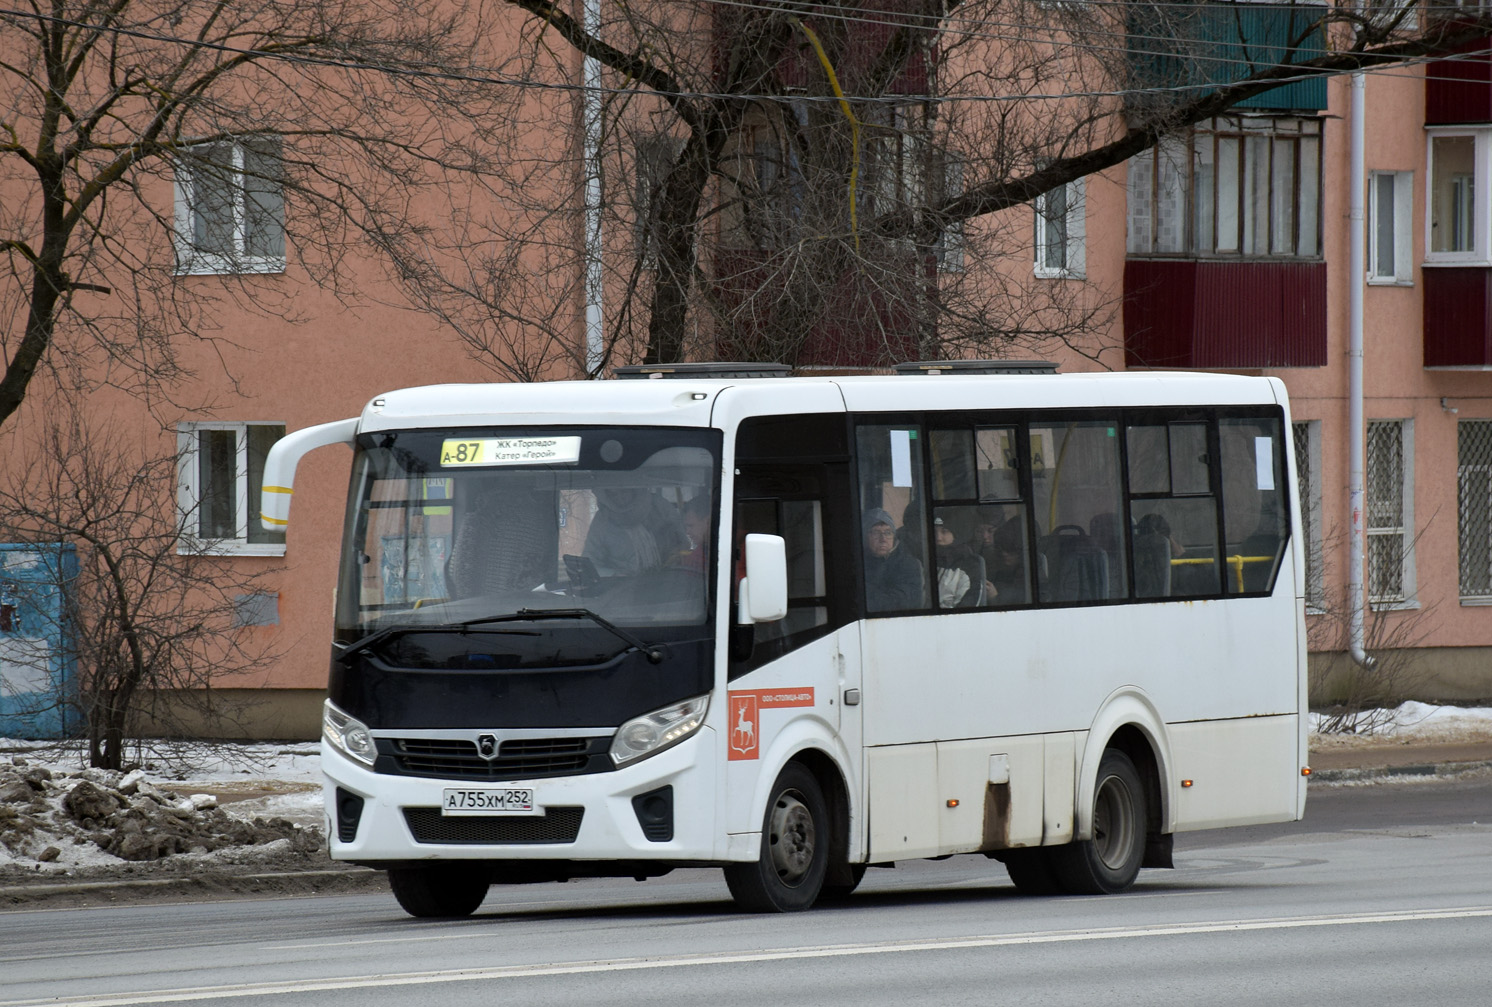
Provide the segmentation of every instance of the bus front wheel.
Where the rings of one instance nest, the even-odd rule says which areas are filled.
[[[1146,809],[1144,789],[1138,772],[1126,754],[1110,748],[1102,755],[1096,779],[1092,815],[1092,839],[1052,848],[1052,865],[1063,889],[1076,894],[1115,894],[1128,889],[1137,877],[1145,852]]]
[[[406,868],[391,868],[388,872],[390,886],[399,904],[409,915],[422,918],[463,917],[472,915],[485,899],[489,886],[484,874],[467,866],[456,863]]]
[[[775,782],[764,816],[760,855],[756,862],[729,864],[724,870],[725,880],[737,905],[748,912],[780,912],[805,910],[814,904],[824,883],[830,839],[828,807],[816,778],[803,766],[793,762],[785,767]]]

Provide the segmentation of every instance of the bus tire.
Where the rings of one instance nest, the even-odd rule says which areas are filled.
[[[830,840],[828,807],[815,776],[799,763],[788,763],[775,782],[764,814],[760,855],[756,862],[728,864],[724,870],[725,880],[738,907],[748,912],[785,912],[809,909],[818,898],[825,878]]]
[[[1093,839],[1052,848],[1052,864],[1063,889],[1074,894],[1114,894],[1127,890],[1134,883],[1144,858],[1147,820],[1144,788],[1138,772],[1127,755],[1116,749],[1107,749],[1101,758],[1095,784],[1092,817]]]
[[[1020,893],[1024,895],[1039,896],[1056,894],[1064,890],[1053,864],[1052,849],[1037,847],[1001,851],[998,856],[1003,862],[1010,879]]]
[[[409,915],[419,918],[456,918],[469,916],[483,903],[490,885],[481,871],[458,863],[405,868],[389,868],[388,873],[390,886],[399,904]]]

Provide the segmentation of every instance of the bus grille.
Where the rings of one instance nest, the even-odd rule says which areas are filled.
[[[415,842],[427,844],[489,844],[493,845],[558,844],[572,843],[576,840],[585,809],[581,807],[550,807],[544,816],[443,816],[438,808],[422,807],[406,807],[402,811]]]
[[[483,781],[496,781],[585,774],[610,771],[615,767],[607,755],[611,738],[605,736],[586,738],[511,739],[503,741],[496,757],[489,759],[481,757],[473,741],[461,739],[425,739],[415,738],[379,739],[380,754],[389,758],[379,758],[376,771],[398,775]]]

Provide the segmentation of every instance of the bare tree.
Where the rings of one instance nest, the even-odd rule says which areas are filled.
[[[65,402],[49,404],[49,421],[28,444],[14,431],[7,437],[12,463],[0,488],[0,541],[65,544],[74,548],[78,568],[72,576],[59,563],[52,572],[63,600],[60,653],[42,656],[47,666],[32,671],[59,676],[70,662],[72,681],[56,681],[51,700],[76,707],[87,738],[91,766],[121,769],[129,742],[147,728],[153,736],[171,738],[223,732],[237,711],[214,695],[214,689],[231,683],[253,686],[277,655],[267,636],[244,623],[253,606],[273,598],[263,583],[274,571],[247,574],[223,558],[191,553],[183,538],[174,489],[178,481],[177,456],[145,452],[106,420],[89,420]],[[28,626],[34,637],[44,627]]]
[[[413,5],[381,0],[250,0],[229,4],[192,0],[55,0],[0,9],[0,216],[0,424],[17,410],[34,376],[47,370],[72,388],[102,384],[166,394],[186,373],[192,342],[232,340],[224,322],[248,311],[298,321],[297,294],[309,284],[350,300],[407,303],[396,289],[426,281],[429,231],[448,217],[479,225],[471,206],[493,207],[497,200],[471,198],[503,145],[484,141],[528,92],[500,81],[487,53],[509,30],[480,0]],[[530,378],[557,354],[556,347],[536,338],[500,363],[508,374]],[[349,280],[350,266],[372,252],[387,266],[393,284]],[[193,212],[185,217],[173,210],[173,190],[191,193]],[[222,282],[192,282],[197,273],[223,274]],[[571,310],[559,289],[551,310]],[[439,283],[463,290],[447,269]]]
[[[511,57],[524,78],[578,80],[577,56],[600,64],[604,103],[590,151],[577,139],[567,164],[522,142],[555,105],[535,100],[508,125],[511,156],[497,182],[515,211],[493,231],[458,227],[439,237],[443,260],[460,261],[473,307],[459,328],[477,352],[510,352],[512,323],[545,302],[510,269],[519,248],[565,262],[583,258],[584,178],[601,176],[608,356],[660,362],[719,355],[807,364],[882,363],[914,356],[1004,354],[1057,340],[1094,354],[1089,337],[1114,311],[1113,295],[1079,282],[1034,282],[1032,214],[1012,212],[1078,179],[1117,166],[1171,134],[1289,82],[1451,52],[1490,27],[1482,7],[1414,19],[1415,4],[1299,6],[1278,17],[1266,38],[1250,31],[1248,5],[1121,2],[1085,4],[1032,0],[939,0],[615,2],[594,5],[547,0],[505,0],[528,15]]]

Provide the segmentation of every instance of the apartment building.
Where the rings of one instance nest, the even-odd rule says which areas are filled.
[[[1291,392],[1310,583],[1311,652],[1325,680],[1349,669],[1350,367],[1352,285],[1362,283],[1365,644],[1418,696],[1449,700],[1492,699],[1492,200],[1473,198],[1492,186],[1492,45],[1468,45],[1466,58],[1393,68],[1364,75],[1365,276],[1351,275],[1352,78],[1297,80],[1182,130],[1124,164],[1065,185],[1000,218],[1023,239],[999,269],[1034,288],[1095,290],[1116,309],[1080,343],[1053,344],[1049,353],[1065,369],[1203,369],[1280,376]],[[493,378],[445,324],[390,297],[365,299],[355,306],[297,275],[286,249],[288,204],[262,162],[275,152],[252,140],[224,142],[216,159],[231,171],[179,175],[152,192],[189,240],[175,249],[180,283],[211,287],[246,271],[271,284],[283,276],[294,311],[235,313],[233,297],[217,298],[215,328],[232,338],[192,349],[195,380],[172,401],[212,403],[212,409],[177,408],[168,421],[182,460],[178,490],[187,548],[228,558],[243,571],[268,573],[267,588],[239,599],[238,623],[274,642],[281,655],[270,671],[222,686],[262,701],[247,721],[261,737],[318,734],[349,458],[326,449],[302,466],[289,538],[254,522],[265,450],[286,431],[354,415],[379,391],[408,385]],[[847,272],[823,323],[793,353],[800,366],[846,368],[914,357],[926,343],[927,319],[908,307],[982,253],[978,224],[943,231],[925,257],[903,244],[865,251],[881,278],[866,290]],[[716,193],[724,209],[713,220],[721,303],[760,321],[691,345],[692,353],[758,353],[773,333],[754,306],[776,247],[803,242],[802,233],[759,225],[752,215],[803,185],[768,121],[747,116],[726,151],[739,167]],[[880,103],[880,133],[867,130],[861,211],[960,185],[956,158],[913,171],[903,116],[922,113],[913,101]],[[681,148],[667,133],[643,133],[619,167],[631,172],[635,224],[609,232],[598,252],[657,269],[646,222],[660,167]],[[543,372],[552,377],[580,377],[594,325],[615,323],[616,292],[585,287],[586,259],[578,254],[556,268],[572,277],[553,315],[575,348]],[[1255,40],[1290,36],[1301,7],[1219,4],[1244,17]],[[123,393],[102,393],[97,403],[128,426],[138,414],[141,442],[157,436],[140,403]],[[925,53],[894,78],[885,93],[924,94],[932,57]],[[585,101],[575,98],[554,142],[567,151],[586,123]],[[819,61],[803,47],[780,72],[809,75]],[[1170,80],[1176,67],[1150,52],[1142,70]],[[385,281],[371,264],[352,275],[371,287]],[[37,417],[24,411],[9,436],[22,435]]]

